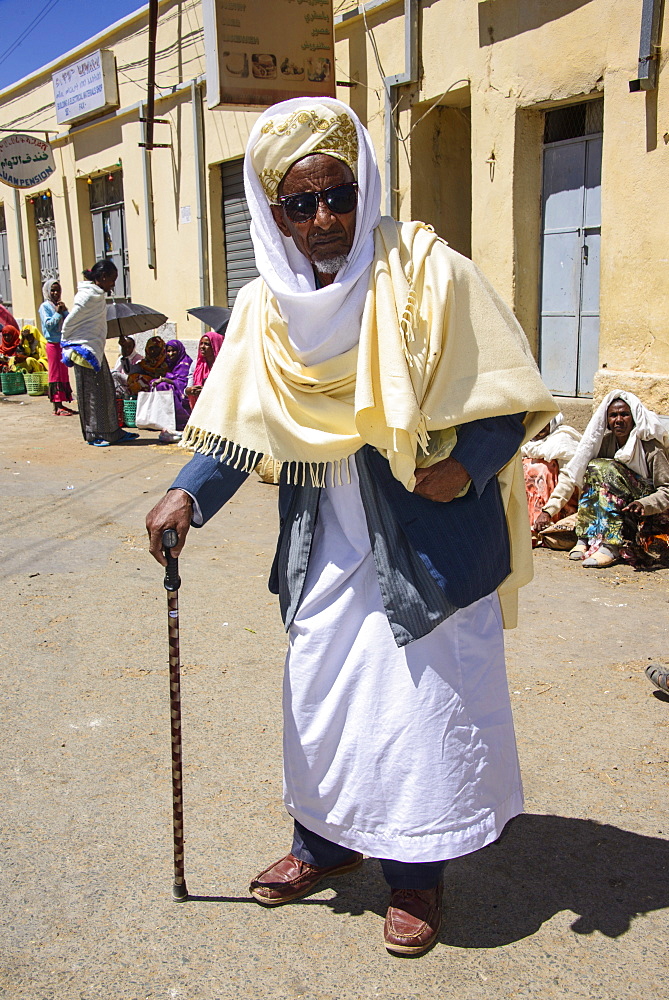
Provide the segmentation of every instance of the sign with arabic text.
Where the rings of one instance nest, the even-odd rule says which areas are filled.
[[[203,0],[208,106],[214,108],[223,106],[260,108],[297,96],[335,96],[334,32],[333,27],[332,0]]]
[[[55,170],[55,166],[52,149],[48,143],[33,135],[13,133],[0,141],[0,180],[15,188],[31,188],[45,183]]]
[[[56,110],[56,118],[59,125],[74,123],[117,107],[119,103],[114,54],[108,50],[98,50],[52,75]]]

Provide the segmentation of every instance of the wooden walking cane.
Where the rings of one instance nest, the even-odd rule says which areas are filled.
[[[162,546],[167,562],[164,581],[164,586],[167,592],[168,616],[170,693],[172,771],[173,835],[174,853],[174,881],[172,889],[172,896],[175,901],[186,901],[188,897],[184,871],[183,792],[182,765],[179,626],[178,592],[180,583],[177,558],[172,556],[171,551],[178,543],[178,535],[174,529],[166,529],[162,536]]]

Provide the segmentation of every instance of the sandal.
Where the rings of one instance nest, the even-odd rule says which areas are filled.
[[[588,548],[586,541],[579,539],[574,547],[569,552],[569,559],[573,561],[580,561],[584,559]]]
[[[669,673],[660,669],[657,665],[650,663],[645,669],[645,674],[654,686],[666,693],[669,694]]]
[[[97,440],[87,442],[88,444],[96,447],[107,447],[111,445],[111,442],[103,439],[95,439]]]
[[[601,545],[596,551],[583,561],[582,566],[585,568],[604,568],[614,564],[619,560],[618,552],[605,545]]]
[[[60,408],[53,412],[56,414],[54,415],[65,416],[75,415],[75,411],[70,410],[65,408]]]
[[[135,439],[139,438],[139,434],[137,433],[130,432],[126,430],[122,434],[118,440],[113,443],[119,444],[128,442]]]

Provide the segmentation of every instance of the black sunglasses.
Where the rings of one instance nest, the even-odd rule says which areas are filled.
[[[337,215],[348,214],[356,208],[358,186],[356,182],[352,182],[331,187],[321,191],[313,191],[280,197],[279,201],[289,220],[295,223],[303,223],[314,219],[317,213],[319,203],[321,199],[330,211]]]

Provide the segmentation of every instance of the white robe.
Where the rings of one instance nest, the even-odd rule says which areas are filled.
[[[372,856],[406,862],[438,861],[470,853],[497,839],[508,820],[522,811],[523,797],[505,669],[501,614],[495,593],[454,614],[424,638],[397,648],[382,603],[355,467],[351,461],[352,483],[323,489],[303,597],[290,632],[284,682],[284,800],[290,814],[310,830],[331,841]]]

